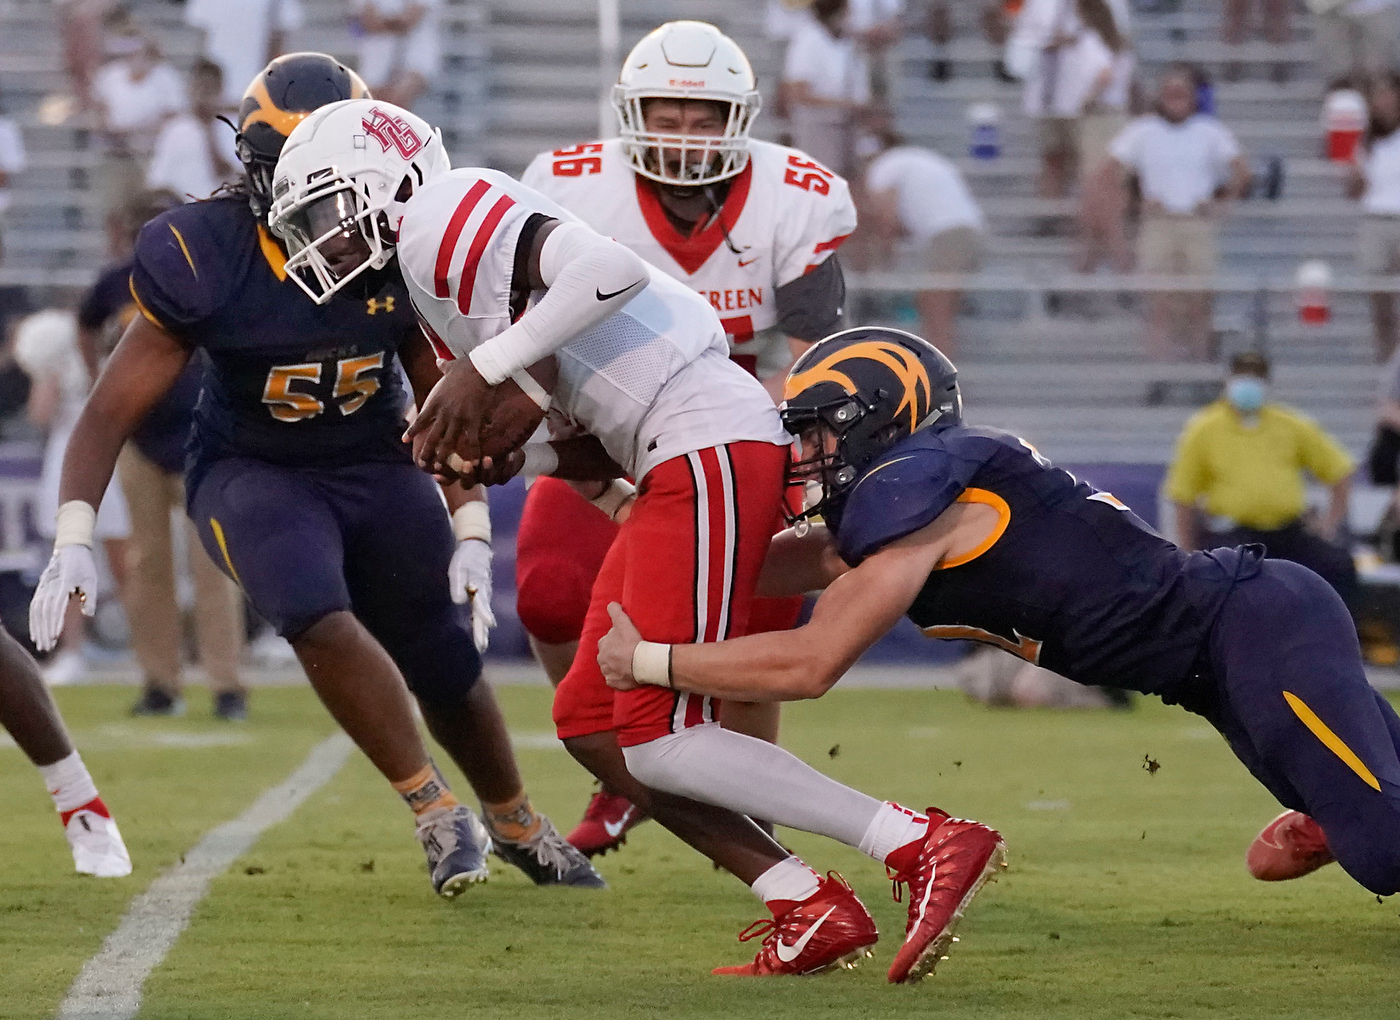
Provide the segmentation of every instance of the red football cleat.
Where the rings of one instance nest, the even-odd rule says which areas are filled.
[[[1324,833],[1316,821],[1301,812],[1290,810],[1279,815],[1264,828],[1249,847],[1246,857],[1247,867],[1254,878],[1265,881],[1279,881],[1300,878],[1336,860],[1327,845]]]
[[[740,933],[740,942],[763,936],[762,948],[750,964],[714,968],[712,974],[738,976],[774,976],[815,974],[837,967],[854,968],[860,958],[870,956],[870,948],[879,940],[875,921],[842,878],[833,871],[821,882],[817,892],[806,900],[794,904],[777,916],[759,920]]]
[[[901,898],[901,882],[909,885],[908,919],[905,940],[887,974],[891,983],[916,983],[931,973],[954,940],[953,929],[976,892],[1005,865],[1006,846],[998,832],[978,822],[953,818],[935,808],[929,808],[929,832],[915,862],[905,870],[894,874],[896,902]]]
[[[568,842],[589,857],[602,854],[620,847],[626,840],[626,832],[649,817],[625,797],[600,789],[592,797],[580,822],[567,837]]]

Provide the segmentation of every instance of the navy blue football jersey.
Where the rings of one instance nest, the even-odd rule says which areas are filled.
[[[405,460],[409,451],[400,441],[407,394],[396,356],[399,346],[418,329],[403,285],[394,282],[372,299],[337,298],[319,307],[286,275],[284,254],[265,227],[256,222],[244,198],[233,196],[179,206],[150,221],[139,234],[129,286],[142,314],[186,344],[205,350],[209,359],[191,436],[191,470],[198,476],[201,465],[228,456],[250,457],[282,465],[333,467],[370,460]]]
[[[956,501],[991,505],[1001,520],[984,545],[932,572],[907,614],[930,637],[989,643],[1079,682],[1162,695],[1172,701],[1196,663],[1214,618],[1237,580],[1257,570],[1257,550],[1233,549],[1188,553],[1167,541],[1117,499],[1054,467],[1021,439],[998,430],[958,425],[919,431],[896,445],[867,470],[849,493],[837,527],[837,550],[853,566],[892,542],[925,526]]]

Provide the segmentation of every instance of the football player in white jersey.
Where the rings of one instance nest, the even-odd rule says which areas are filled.
[[[660,642],[713,641],[744,633],[760,567],[780,515],[789,443],[774,405],[756,381],[728,359],[723,329],[708,302],[534,191],[493,170],[449,169],[439,136],[409,112],[371,100],[352,100],[320,108],[290,135],[276,169],[270,225],[289,245],[288,271],[321,304],[372,269],[401,276],[441,360],[443,373],[408,430],[419,465],[442,474],[463,461],[471,474],[486,448],[518,468],[589,479],[578,451],[588,448],[639,483],[635,501],[596,583],[578,655],[555,695],[556,727],[568,750],[598,778],[626,795],[682,838],[748,883],[773,913],[756,960],[719,972],[752,975],[803,974],[854,961],[879,938],[870,915],[841,879],[823,878],[748,821],[754,817],[829,836],[887,863],[911,889],[905,956],[924,960],[958,904],[932,895],[949,851],[928,815],[844,787],[772,744],[724,729],[715,722],[716,703],[653,687],[613,693],[598,667],[596,642],[611,625],[607,604],[619,601],[648,639]],[[525,457],[499,447],[498,412],[534,400],[565,415],[586,434],[532,447]],[[909,965],[890,980],[915,980],[932,968]]]
[[[614,95],[621,137],[542,153],[533,160],[521,180],[706,298],[720,317],[734,360],[776,390],[796,356],[838,327],[846,288],[835,251],[855,228],[856,214],[847,183],[802,152],[748,137],[761,102],[753,73],[742,48],[712,25],[693,20],[665,23],[642,39],[625,59]],[[578,645],[592,586],[618,528],[565,482],[544,478],[530,488],[522,515],[517,548],[517,609],[538,658],[554,684],[564,678]],[[623,797],[604,788],[595,794],[569,840],[589,856],[618,847],[643,815]],[[727,703],[725,725],[763,739],[777,740],[778,706]],[[758,599],[750,618],[751,632],[789,629],[802,611],[799,599]]]

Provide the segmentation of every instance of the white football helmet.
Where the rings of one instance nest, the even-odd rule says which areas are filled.
[[[287,271],[317,304],[323,304],[364,272],[383,269],[394,255],[406,200],[424,183],[451,168],[439,131],[406,109],[371,99],[353,99],[328,104],[311,113],[289,134],[274,171],[269,227],[285,243],[288,252]]]
[[[711,24],[695,21],[669,21],[643,38],[627,56],[613,92],[613,104],[618,114],[623,147],[635,172],[664,184],[687,186],[713,184],[738,174],[747,165],[749,132],[762,103],[752,69],[741,47]],[[727,104],[729,112],[722,136],[666,135],[647,132],[643,115],[643,101],[656,98],[710,100]],[[659,156],[662,148],[680,152],[679,166],[670,166]],[[703,158],[693,163],[689,157],[702,152]]]

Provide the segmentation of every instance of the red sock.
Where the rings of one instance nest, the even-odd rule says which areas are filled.
[[[61,823],[65,828],[72,817],[79,811],[90,811],[102,817],[110,819],[111,814],[100,797],[96,797],[81,806],[68,811],[60,813]]]

